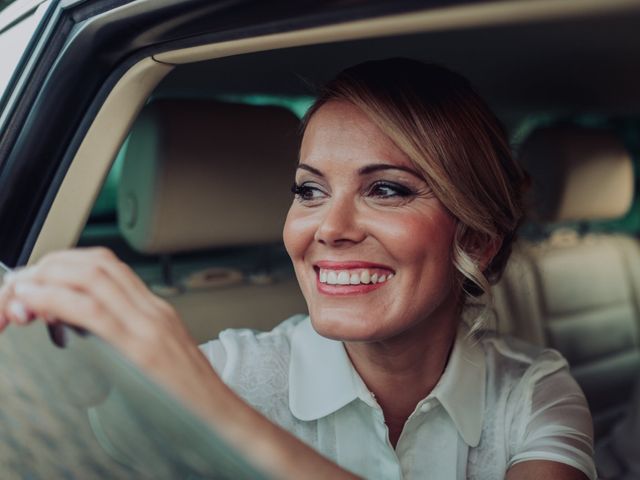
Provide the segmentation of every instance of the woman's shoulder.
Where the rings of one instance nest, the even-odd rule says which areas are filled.
[[[297,314],[286,319],[269,331],[262,331],[245,328],[224,329],[220,334],[218,340],[224,343],[237,342],[242,342],[252,344],[270,346],[274,343],[283,342],[290,342],[291,337],[297,326],[308,318],[308,314]]]
[[[510,411],[521,419],[528,414],[532,414],[543,405],[551,404],[562,398],[572,398],[582,405],[587,405],[583,392],[571,374],[567,360],[555,349],[531,344],[509,336],[503,336],[489,333],[481,335],[478,341],[482,346],[485,356],[487,406],[502,411],[505,415]]]
[[[511,337],[484,333],[478,340],[485,352],[487,389],[486,394],[487,401],[483,424],[482,441],[472,459],[478,466],[487,463],[487,459],[505,447],[504,456],[508,468],[519,462],[531,460],[549,460],[564,463],[579,469],[590,478],[595,478],[595,468],[593,464],[593,435],[591,418],[584,394],[570,372],[568,363],[558,351],[549,348],[533,345]]]
[[[220,333],[219,338],[201,345],[201,349],[223,381],[248,403],[272,420],[286,428],[292,428],[292,418],[288,408],[289,368],[292,338],[298,326],[307,320],[309,316],[300,314],[289,318],[270,331],[264,332],[248,329],[229,329]]]
[[[554,349],[532,344],[510,336],[500,335],[493,332],[483,332],[477,335],[477,340],[482,346],[485,353],[485,359],[489,375],[496,377],[515,384],[534,384],[542,378],[555,372],[568,369],[568,363],[561,353]]]
[[[308,319],[307,314],[299,314],[291,317],[282,322],[270,331],[265,332],[249,329],[229,329],[222,331],[217,339],[205,343],[200,346],[202,351],[216,370],[224,379],[239,369],[246,370],[253,366],[276,362],[284,367],[283,362],[288,362],[292,337],[298,325]]]
[[[520,420],[535,412],[537,406],[555,401],[558,397],[569,395],[584,398],[580,388],[572,377],[566,360],[557,350],[531,344],[509,336],[500,335],[490,331],[483,331],[471,333],[467,333],[466,350],[464,354],[474,363],[483,362],[482,371],[478,373],[483,379],[477,381],[477,390],[484,392],[485,404],[485,415],[498,418],[507,418],[511,416]]]

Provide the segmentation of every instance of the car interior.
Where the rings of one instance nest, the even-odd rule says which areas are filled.
[[[156,293],[174,305],[198,342],[206,342],[227,327],[269,330],[289,316],[306,308],[281,240],[281,229],[291,197],[290,191],[300,138],[300,119],[313,100],[317,87],[347,66],[371,59],[403,56],[441,64],[465,75],[494,109],[511,135],[515,154],[532,176],[529,211],[505,274],[494,290],[492,324],[499,332],[561,351],[586,395],[593,414],[599,469],[612,479],[625,468],[608,451],[619,425],[640,403],[632,394],[640,373],[640,222],[638,218],[637,169],[640,146],[640,70],[632,60],[640,51],[640,39],[634,34],[637,18],[614,11],[596,16],[574,14],[526,21],[522,18],[478,17],[472,23],[457,15],[441,25],[418,15],[378,20],[358,30],[349,23],[285,38],[251,39],[160,53],[123,79],[96,119],[53,206],[31,260],[50,249],[71,246],[107,246],[132,267]],[[77,186],[79,172],[90,171],[90,179]],[[70,207],[70,186],[76,185],[74,206]],[[65,223],[58,215],[63,206],[69,207]]]

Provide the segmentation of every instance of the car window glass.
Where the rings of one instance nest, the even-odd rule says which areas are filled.
[[[16,23],[3,30],[0,22],[0,52],[2,52],[2,60],[0,63],[0,99],[2,98],[15,70],[19,63],[24,53],[33,34],[44,14],[46,9],[42,8],[35,8],[25,15]],[[2,4],[0,4],[0,9],[2,8]]]
[[[0,0],[0,12],[11,4],[15,2],[17,0]]]
[[[260,474],[246,463],[199,420],[105,344],[91,335],[82,336],[71,330],[57,330],[57,335],[63,332],[67,342],[66,348],[55,347],[45,325],[36,323],[24,328],[9,327],[0,337],[0,438],[4,447],[0,450],[3,478],[167,478],[262,478]],[[0,277],[5,273],[0,267]]]

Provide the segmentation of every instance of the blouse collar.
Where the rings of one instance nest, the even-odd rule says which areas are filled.
[[[295,327],[291,342],[291,353],[289,369],[289,403],[292,414],[301,421],[312,421],[328,416],[355,400],[360,399],[371,406],[378,405],[351,363],[342,342],[328,339],[319,335],[313,328],[308,317]],[[486,380],[484,351],[478,340],[468,333],[468,328],[461,324],[448,363],[440,380],[427,398],[436,398],[449,415],[466,444],[473,447],[479,445],[485,402],[485,384]]]

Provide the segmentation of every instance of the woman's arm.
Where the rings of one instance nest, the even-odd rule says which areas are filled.
[[[37,317],[48,323],[60,321],[91,331],[112,345],[144,372],[195,412],[223,438],[243,454],[254,466],[275,478],[356,478],[277,426],[249,406],[222,382],[187,331],[174,309],[166,302],[153,294],[139,278],[107,249],[95,248],[59,252],[46,256],[34,266],[9,275],[0,289],[0,331],[10,324],[25,325]]]
[[[587,476],[579,470],[568,465],[556,462],[543,460],[532,460],[515,464],[507,471],[506,480],[536,480],[543,479],[566,480],[588,480]]]

